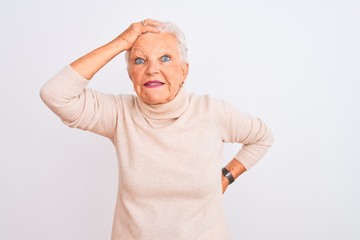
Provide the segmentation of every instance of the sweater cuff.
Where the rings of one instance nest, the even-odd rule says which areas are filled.
[[[74,81],[77,82],[83,86],[88,84],[90,80],[87,79],[71,67],[70,63],[69,65],[67,65],[61,70],[59,74],[63,73],[64,74],[65,74],[70,81]]]

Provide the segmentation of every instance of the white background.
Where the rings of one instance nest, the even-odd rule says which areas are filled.
[[[131,23],[148,17],[176,23],[186,34],[189,48],[190,73],[187,82],[187,90],[201,94],[206,93],[228,100],[244,111],[260,117],[272,128],[276,138],[275,144],[261,162],[238,179],[225,195],[226,212],[234,239],[251,240],[275,239],[280,240],[319,240],[360,240],[360,162],[360,126],[359,86],[360,74],[360,2],[356,0],[302,0],[202,1],[149,1],[29,0],[2,0],[0,4],[1,33],[0,56],[1,63],[0,128],[0,239],[89,240],[110,239],[116,193],[117,167],[115,151],[110,141],[97,135],[66,127],[40,100],[39,91],[41,85],[67,64],[118,35]],[[103,69],[90,84],[91,88],[110,93],[132,93],[132,87],[126,73],[122,54]],[[226,146],[225,158],[230,160],[239,146]]]

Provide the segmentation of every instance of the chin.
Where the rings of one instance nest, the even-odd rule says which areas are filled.
[[[150,105],[154,105],[163,104],[170,102],[174,97],[170,97],[168,98],[156,98],[148,99],[150,98],[145,99],[141,99],[144,100],[142,101]]]

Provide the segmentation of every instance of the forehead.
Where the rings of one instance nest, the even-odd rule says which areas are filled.
[[[175,36],[170,33],[145,33],[147,34],[142,34],[135,42],[132,48],[131,52],[139,51],[147,53],[151,53],[153,51],[162,50],[166,50],[176,52],[178,52],[178,45]]]

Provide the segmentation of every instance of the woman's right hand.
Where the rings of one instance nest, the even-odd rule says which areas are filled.
[[[129,50],[133,45],[135,42],[142,34],[151,32],[152,33],[158,33],[159,31],[157,27],[160,26],[160,22],[157,21],[152,19],[147,19],[140,22],[133,23],[122,33],[116,38],[115,37],[114,41],[124,41],[124,46],[125,50]]]
[[[71,63],[72,68],[84,77],[89,80],[106,64],[112,59],[119,54],[124,51],[130,49],[138,38],[140,36],[145,33],[158,33],[159,31],[157,28],[161,23],[155,20],[149,19],[140,22],[132,23],[126,30],[113,40],[107,44],[100,47],[81,57],[75,61]]]

